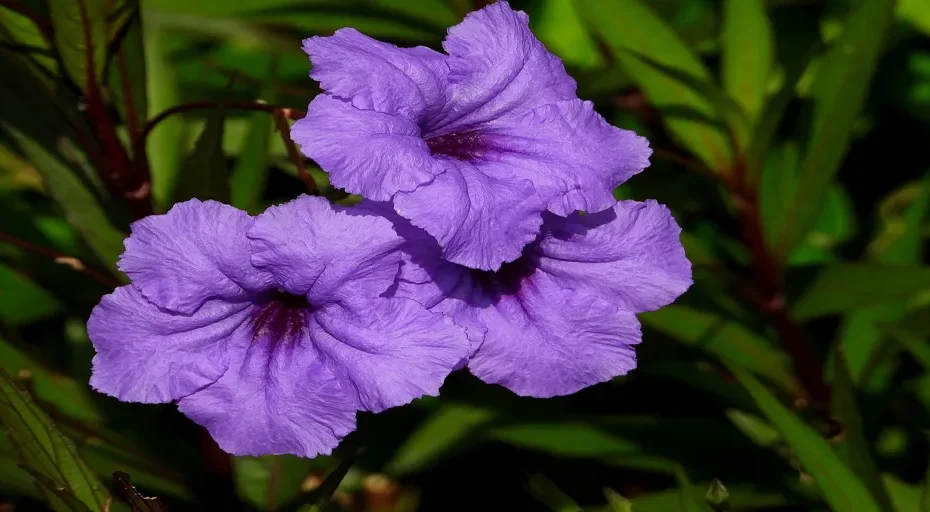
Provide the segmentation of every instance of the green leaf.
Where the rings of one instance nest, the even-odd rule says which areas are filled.
[[[403,475],[422,470],[436,460],[454,450],[461,448],[473,434],[476,429],[492,420],[497,415],[493,410],[462,403],[450,403],[442,405],[413,432],[397,450],[391,460],[385,467],[386,472],[395,475]]]
[[[849,467],[844,464],[823,438],[796,416],[749,373],[735,365],[729,365],[732,373],[753,398],[759,408],[781,433],[786,441],[793,449],[804,470],[811,475],[823,494],[828,504],[835,510],[853,510],[861,512],[880,512],[880,509],[866,488]]]
[[[53,295],[24,275],[0,263],[0,320],[9,325],[18,326],[46,319],[58,313],[61,309],[61,302]]]
[[[249,457],[237,457],[233,458],[233,464],[237,493],[243,501],[261,510],[273,511],[297,497],[301,490],[301,484],[312,468],[312,460],[288,455]]]
[[[52,76],[58,76],[58,63],[54,56],[51,46],[35,23],[27,17],[8,9],[0,9],[0,41],[5,40],[22,47],[31,49],[29,62],[31,66],[36,66],[38,70],[46,71]]]
[[[773,41],[772,30],[765,9],[765,2],[761,0],[725,0],[724,5],[722,40],[722,81],[724,89],[743,109],[750,120],[755,120],[762,110],[773,59]]]
[[[106,63],[107,41],[106,0],[48,0],[49,13],[53,27],[56,45],[64,67],[70,78],[78,85],[81,90],[86,92],[91,88],[90,79],[97,88],[102,84],[103,72]]]
[[[855,388],[848,365],[841,351],[836,351],[834,359],[834,379],[833,400],[834,414],[844,427],[842,439],[837,448],[846,463],[865,485],[883,512],[894,512],[894,508],[882,481],[880,472],[874,458],[864,430],[863,419],[859,411],[855,394]]]
[[[930,468],[929,466],[924,475],[924,479],[921,487],[920,504],[920,512],[930,512]]]
[[[249,127],[240,155],[231,175],[230,183],[231,205],[255,214],[260,213],[263,208],[261,202],[264,194],[268,173],[271,148],[271,138],[274,132],[274,119],[271,113],[255,112],[248,117]],[[272,57],[267,74],[268,78],[263,90],[262,99],[274,103],[276,100],[274,90],[278,73],[278,58]]]
[[[688,87],[710,103],[716,115],[724,120],[727,136],[741,147],[745,142],[749,129],[748,119],[742,107],[732,98],[709,79],[703,79],[680,69],[666,65],[646,55],[632,49],[627,51],[649,66]]]
[[[542,474],[534,474],[529,477],[527,483],[527,488],[534,497],[549,508],[552,512],[582,512],[581,508],[551,480]]]
[[[143,496],[133,484],[129,475],[120,471],[113,472],[113,477],[120,489],[124,498],[129,504],[132,512],[168,512],[163,503],[156,497],[151,497]]]
[[[113,101],[117,110],[129,128],[129,132],[134,136],[139,133],[148,116],[148,101],[146,64],[141,16],[139,11],[138,0],[130,0],[123,8],[127,12],[128,19],[115,44],[115,49],[112,62],[108,69],[108,80],[109,88],[114,97]]]
[[[729,498],[730,498],[729,492],[722,482],[716,478],[712,480],[703,500],[716,512],[724,512],[730,510]]]
[[[605,498],[607,499],[609,512],[633,512],[632,502],[611,489],[604,489]]]
[[[822,206],[823,200],[839,169],[853,136],[852,128],[866,97],[880,54],[885,33],[893,20],[894,0],[866,0],[853,4],[853,11],[848,17],[842,32],[821,64],[813,87],[815,104],[811,129],[801,169],[798,191],[787,209],[784,226],[776,241],[776,253],[784,262],[792,250],[814,224]]]
[[[64,437],[57,429],[46,414],[35,404],[27,393],[19,388],[4,370],[0,367],[0,421],[6,428],[19,454],[23,464],[33,476],[40,476],[40,483],[46,487],[46,497],[58,512],[78,510],[69,504],[71,498],[78,500],[90,510],[102,512],[109,498],[108,493],[80,457],[70,440]]]
[[[103,421],[102,413],[95,403],[89,387],[84,383],[80,383],[64,375],[59,374],[39,362],[22,350],[0,337],[0,359],[3,363],[3,367],[11,374],[28,382],[31,391],[39,402],[52,405],[59,412],[81,422],[98,423]]]
[[[930,37],[930,4],[922,0],[899,0],[896,13],[899,18],[911,24],[926,35]]]
[[[684,469],[679,464],[675,470],[675,475],[679,486],[680,498],[680,510],[683,512],[712,512],[706,503],[696,498],[693,492],[691,492],[692,485]]]
[[[711,81],[711,75],[704,65],[665,22],[648,6],[639,0],[580,0],[578,4],[583,18],[610,50],[613,56],[642,89],[647,98],[662,111],[670,131],[691,151],[711,168],[720,171],[730,166],[731,156],[729,145],[712,106],[704,97],[688,86],[647,64],[629,52],[635,51],[665,65],[707,82]]]
[[[869,245],[868,260],[888,264],[918,264],[922,259],[922,232],[930,210],[930,171],[919,182],[906,185],[897,190],[884,199],[879,206],[880,232]],[[866,369],[876,365],[875,359],[886,333],[881,329],[879,324],[897,322],[905,314],[906,306],[903,302],[897,301],[857,310],[844,316],[840,331],[839,343],[847,358],[854,381],[866,390],[883,390],[889,379],[881,376],[890,376],[890,371],[881,371],[889,362],[878,362],[876,371],[872,372],[876,377],[865,383]]]
[[[226,117],[225,110],[221,107],[212,113],[205,127],[197,139],[193,152],[188,158],[183,167],[179,179],[174,202],[180,202],[192,198],[204,200],[211,199],[228,203],[230,192],[228,168],[222,146],[224,125]]]
[[[119,276],[116,262],[123,249],[123,241],[125,234],[114,226],[95,196],[73,170],[66,165],[56,156],[49,153],[36,141],[30,138],[13,125],[0,120],[0,126],[14,138],[25,155],[32,160],[41,175],[50,195],[54,198],[62,209],[68,222],[75,227],[100,260]]]
[[[647,326],[688,345],[697,347],[718,357],[726,357],[742,366],[776,384],[787,391],[796,390],[798,385],[791,369],[788,357],[754,332],[732,320],[727,319],[710,312],[694,309],[686,306],[672,305],[656,311],[639,315],[642,322]]]
[[[899,343],[906,351],[910,353],[914,360],[923,366],[926,370],[930,371],[930,344],[927,340],[900,327],[892,327],[886,326],[883,330],[891,335],[893,339]]]
[[[142,17],[146,76],[148,105],[153,116],[180,103],[180,93],[177,88],[174,67],[167,57],[168,47],[172,39],[162,24],[158,23],[157,17],[147,15]],[[159,123],[151,132],[147,138],[147,152],[152,182],[153,199],[159,211],[165,211],[171,206],[182,162],[182,150],[178,140],[184,126],[180,118],[173,116]],[[200,2],[185,2],[194,5]]]
[[[850,309],[906,299],[930,288],[930,267],[914,265],[896,265],[861,263],[836,263],[824,268],[808,286],[794,304],[793,313],[799,320],[807,320],[832,314],[846,312]]]

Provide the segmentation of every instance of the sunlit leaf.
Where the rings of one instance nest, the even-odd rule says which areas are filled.
[[[724,4],[724,20],[722,36],[722,81],[725,91],[739,103],[751,120],[755,120],[763,108],[773,57],[773,48],[772,31],[765,9],[765,2],[761,0],[726,0]]]
[[[261,457],[237,457],[233,459],[233,463],[237,492],[242,500],[261,510],[276,510],[296,497],[301,492],[301,483],[311,470],[312,460],[288,455],[270,455]]]
[[[710,80],[710,73],[704,65],[663,20],[646,4],[638,0],[582,0],[578,2],[583,18],[600,40],[608,46],[613,56],[624,68],[656,107],[660,109],[671,132],[691,151],[712,168],[721,171],[729,167],[731,154],[726,138],[711,104],[691,88],[649,65],[629,52],[633,50],[667,66],[678,69],[701,80]]]

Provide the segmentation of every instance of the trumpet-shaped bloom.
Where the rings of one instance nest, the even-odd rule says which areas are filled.
[[[547,213],[539,238],[525,248],[520,258],[493,272],[468,268],[441,259],[441,249],[427,234],[392,212],[387,206],[369,203],[361,207],[390,218],[407,241],[403,249],[405,262],[393,295],[413,298],[435,311],[445,313],[468,330],[472,353],[468,365],[471,372],[486,382],[500,384],[521,395],[539,397],[564,395],[629,372],[636,366],[634,347],[642,339],[636,313],[652,311],[672,302],[691,286],[691,267],[679,239],[680,229],[667,208],[653,201],[622,201],[610,209],[594,214],[575,214],[564,218]]]
[[[327,37],[312,37],[303,43],[313,65],[311,75],[325,91],[310,103],[307,116],[293,125],[292,139],[329,174],[333,184],[374,201],[392,201],[395,211],[438,240],[444,259],[473,268],[493,270],[520,257],[523,247],[537,238],[545,210],[565,217],[578,210],[597,212],[613,207],[612,189],[647,166],[651,152],[646,139],[608,124],[589,103],[576,98],[576,85],[563,66],[530,32],[526,14],[501,1],[468,15],[463,22],[449,29],[442,54],[424,47],[401,48],[369,38],[353,29],[342,29]]]
[[[223,450],[240,455],[290,453],[309,457],[330,452],[340,439],[354,429],[356,410],[378,411],[409,402],[419,396],[436,393],[447,375],[467,354],[468,344],[464,331],[447,318],[408,298],[388,298],[381,295],[394,283],[402,260],[397,250],[402,241],[388,221],[330,205],[325,199],[303,197],[254,217],[222,203],[192,200],[175,206],[166,214],[148,217],[134,223],[119,265],[132,281],[103,298],[90,317],[87,330],[96,350],[91,385],[97,390],[125,401],[151,403],[178,401],[180,411],[207,428]]]

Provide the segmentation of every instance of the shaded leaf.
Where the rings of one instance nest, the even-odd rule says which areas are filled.
[[[90,510],[103,511],[108,499],[107,492],[80,457],[70,440],[64,437],[57,429],[46,414],[34,403],[28,394],[17,386],[4,370],[0,368],[0,420],[7,429],[24,465],[32,475],[42,477],[40,481],[47,489],[46,495],[52,505],[57,505],[56,510],[75,510],[69,503],[71,498],[78,500]]]
[[[786,220],[776,240],[776,251],[782,262],[813,225],[820,211],[824,197],[839,169],[853,136],[852,127],[864,101],[881,52],[884,35],[893,20],[894,0],[866,0],[852,4],[854,10],[848,17],[842,33],[834,43],[821,65],[813,87],[815,103],[812,124],[804,158],[802,162],[798,192],[785,212]]]
[[[722,317],[710,312],[698,310],[686,306],[672,305],[656,311],[643,314],[639,317],[645,325],[688,345],[694,346],[719,357],[726,357],[759,375],[787,390],[797,389],[797,383],[790,368],[790,363],[786,355],[755,333],[734,321]]]
[[[106,0],[48,0],[49,15],[52,21],[56,46],[64,67],[69,76],[86,93],[91,85],[88,81],[92,79],[95,86],[102,84],[103,72],[106,63],[107,41]]]
[[[732,364],[730,368],[734,375],[755,400],[759,408],[781,433],[788,444],[792,447],[804,470],[811,475],[830,506],[836,510],[854,510],[864,512],[880,512],[880,509],[865,487],[848,466],[844,464],[827,443],[817,432],[796,416],[749,373]]]
[[[226,117],[225,110],[221,107],[212,113],[206,125],[197,140],[193,152],[187,159],[183,167],[179,178],[174,202],[179,202],[194,198],[205,200],[211,199],[223,202],[228,202],[230,193],[229,186],[229,174],[225,157],[222,146],[224,125]]]
[[[57,373],[30,356],[23,350],[0,337],[0,358],[4,369],[13,376],[28,383],[30,390],[38,401],[52,405],[56,411],[82,422],[101,423],[103,417],[98,407],[94,404],[92,393],[86,383],[80,383],[64,375]]]
[[[872,453],[864,428],[863,421],[857,403],[854,383],[847,363],[841,351],[837,351],[834,358],[833,405],[835,415],[844,428],[841,441],[837,447],[847,464],[865,485],[882,511],[893,512],[894,508],[881,479],[881,475]]]
[[[125,1],[123,9],[127,14],[125,25],[118,35],[112,62],[108,69],[108,83],[115,107],[127,125],[130,133],[134,136],[139,133],[148,116],[148,98],[146,64],[141,17],[137,0]]]
[[[442,405],[413,431],[395,452],[393,458],[384,466],[387,472],[396,475],[401,475],[421,470],[429,466],[432,462],[454,450],[459,449],[465,444],[476,429],[492,420],[497,415],[494,410],[461,403],[448,403]]]
[[[930,267],[911,265],[896,265],[860,263],[836,263],[822,269],[813,281],[794,303],[793,313],[798,319],[805,320],[848,311],[853,308],[868,306],[906,299],[930,288]]]
[[[113,473],[113,477],[123,497],[129,504],[132,512],[167,512],[167,509],[161,501],[156,497],[147,497],[142,495],[132,483],[130,475],[119,471]]]
[[[54,155],[50,154],[38,143],[19,130],[16,126],[0,121],[0,125],[15,139],[23,153],[33,161],[42,177],[50,194],[61,207],[69,223],[75,227],[100,260],[117,274],[116,262],[123,249],[122,241],[126,235],[114,226],[102,208],[96,197],[75,172]]]
[[[534,474],[529,477],[527,483],[527,488],[534,497],[549,508],[552,512],[582,512],[581,508],[551,480],[542,474]]]
[[[719,122],[710,103],[690,87],[647,64],[629,52],[633,50],[667,66],[706,81],[710,81],[710,72],[664,21],[646,4],[638,0],[580,0],[578,4],[582,17],[609,49],[612,55],[629,74],[630,78],[641,87],[647,98],[662,111],[670,131],[691,151],[710,167],[721,172],[730,165],[731,154],[726,138],[720,128],[714,124]]]
[[[56,297],[24,275],[5,265],[0,262],[0,320],[12,326],[18,326],[49,318],[61,310],[61,303]]]

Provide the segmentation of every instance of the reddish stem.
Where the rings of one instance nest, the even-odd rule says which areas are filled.
[[[792,317],[787,307],[783,269],[766,246],[757,193],[749,183],[744,163],[740,159],[733,168],[732,178],[729,182],[731,192],[736,204],[737,214],[743,238],[750,253],[750,260],[757,291],[761,296],[759,308],[768,315],[793,363],[809,400],[816,411],[821,414],[828,415],[831,392],[823,377],[823,371],[821,365],[805,340],[804,332]]]
[[[43,247],[4,233],[0,233],[0,240],[30,252],[43,256],[52,260],[57,263],[65,264],[74,270],[82,273],[111,288],[115,288],[120,285],[116,281],[102,273],[86,266],[79,259],[57,251]]]
[[[297,149],[290,137],[290,128],[283,113],[277,110],[273,115],[276,127],[288,152],[289,158],[296,164],[298,171],[298,175],[310,193],[319,189],[313,178],[306,169],[303,163],[303,158]]]

